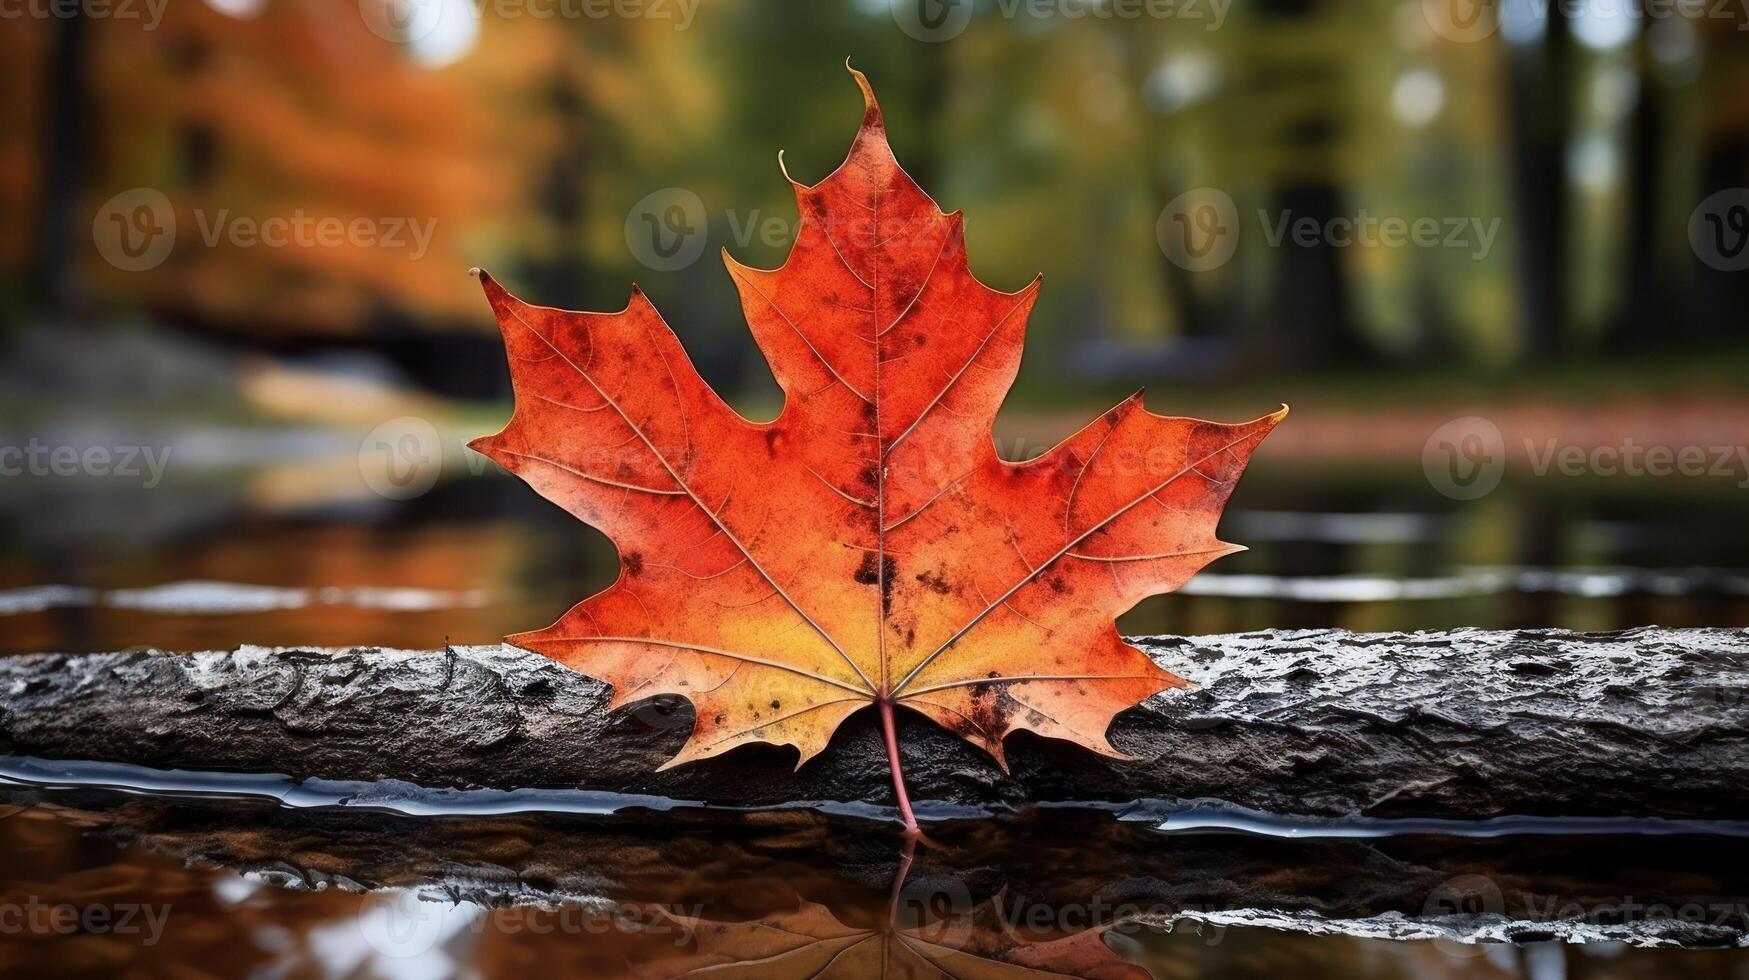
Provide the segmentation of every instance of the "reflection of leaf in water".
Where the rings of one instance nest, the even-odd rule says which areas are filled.
[[[961,979],[1070,977],[1103,980],[1147,980],[1148,972],[1118,956],[1104,941],[1107,925],[1049,941],[1029,942],[1007,927],[993,903],[980,904],[964,922],[944,921],[910,929],[885,924],[880,928],[859,928],[844,924],[826,906],[804,901],[798,909],[744,922],[720,922],[676,916],[695,936],[696,953],[644,966],[634,975],[647,978],[742,977],[763,979],[952,977]]]

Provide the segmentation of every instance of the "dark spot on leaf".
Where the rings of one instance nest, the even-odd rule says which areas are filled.
[[[641,574],[644,565],[640,552],[630,552],[623,556],[622,562],[626,572],[629,576],[637,576]]]
[[[781,708],[781,702],[777,699],[773,699],[770,703],[770,707],[775,710]]]
[[[865,585],[873,585],[880,581],[874,554],[870,552],[866,552],[852,578],[858,583]]]
[[[946,579],[945,569],[939,568],[933,572],[926,571],[916,574],[915,579],[935,593],[945,595],[951,591],[951,587]]]

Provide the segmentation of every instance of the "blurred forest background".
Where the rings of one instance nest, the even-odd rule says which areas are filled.
[[[1097,0],[825,0],[813,3],[650,0],[625,8],[573,0],[178,0],[152,21],[148,0],[133,0],[133,16],[13,17],[0,35],[8,100],[0,130],[0,273],[8,328],[45,316],[81,321],[135,312],[156,325],[248,350],[367,352],[414,386],[461,397],[503,396],[490,319],[462,270],[486,265],[534,301],[577,308],[617,309],[633,279],[644,285],[717,383],[744,392],[768,383],[745,335],[715,247],[773,265],[788,247],[760,224],[794,215],[773,158],[780,147],[797,179],[816,180],[839,161],[856,121],[856,94],[840,66],[847,55],[876,82],[900,159],[945,208],[964,208],[975,269],[996,287],[1014,288],[1042,270],[1048,284],[1030,333],[1026,396],[1085,385],[1426,366],[1495,374],[1508,367],[1738,345],[1749,278],[1710,267],[1689,245],[1690,213],[1710,194],[1749,183],[1749,19],[1742,3],[1662,4],[1647,0],[1483,0],[1474,15],[1500,21],[1471,40],[1450,26],[1472,0],[1187,0],[1159,7],[1173,16],[1091,16],[1134,7]],[[222,213],[261,218],[300,210],[319,217],[435,220],[431,248],[206,246],[199,229]],[[1490,248],[1269,243],[1253,213],[1318,219],[1364,214],[1499,224]],[[1156,243],[1156,216],[1180,193],[1207,186],[1229,194],[1245,227],[1234,260],[1208,272],[1178,268]],[[168,259],[144,273],[114,269],[92,244],[93,217],[114,195],[141,186],[164,193],[181,234]],[[627,217],[648,193],[684,187],[704,204],[704,257],[680,269],[647,269],[626,246]],[[943,41],[920,40],[933,10]]]
[[[1289,623],[1350,625],[1720,623],[1749,618],[1738,470],[1690,481],[1523,477],[1526,449],[1540,444],[1740,447],[1748,430],[1749,0],[8,0],[0,15],[0,415],[0,447],[160,448],[170,462],[165,481],[68,479],[48,464],[3,484],[0,614],[19,616],[9,648],[325,641],[435,643],[434,626],[406,615],[441,606],[444,631],[467,643],[543,622],[611,576],[612,551],[508,480],[384,485],[378,469],[439,463],[444,477],[490,473],[461,443],[502,423],[510,396],[500,340],[468,267],[485,266],[532,303],[618,310],[635,280],[652,297],[709,379],[750,414],[768,415],[777,392],[745,329],[719,247],[756,266],[781,263],[796,213],[776,160],[810,183],[841,161],[860,115],[846,57],[874,81],[899,160],[946,209],[964,209],[973,270],[1002,290],[1045,275],[1016,392],[997,427],[1001,452],[1029,456],[1141,384],[1154,411],[1237,419],[1293,404],[1234,504],[1234,539],[1259,546],[1219,570],[1338,577],[1321,585],[1198,578],[1205,597],[1174,596],[1148,626],[1206,630]],[[1421,474],[1431,432],[1468,415],[1503,429],[1515,472],[1497,494],[1466,505]],[[251,611],[325,602],[303,593],[198,593],[199,614],[242,616],[220,629],[150,619],[193,595],[126,592],[185,580],[287,589],[419,586],[442,594],[342,594],[329,609],[268,628]],[[1537,580],[1547,570],[1702,568],[1682,581],[1731,603],[1655,611],[1587,596],[1670,592],[1663,579]],[[306,219],[364,231],[267,245],[265,228]],[[1187,259],[1174,234],[1233,228],[1215,262]],[[1366,221],[1433,221],[1436,241],[1367,238]],[[1405,578],[1448,575],[1423,600],[1485,595],[1490,605],[1421,606]],[[1275,240],[1283,221],[1324,230]]]

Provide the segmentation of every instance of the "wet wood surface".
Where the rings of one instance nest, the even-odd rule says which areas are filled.
[[[1467,630],[1374,635],[1328,630],[1135,639],[1158,662],[1199,686],[1167,693],[1119,716],[1110,736],[1134,760],[1115,760],[1022,733],[1009,738],[1011,771],[921,717],[901,712],[900,735],[910,791],[924,813],[1043,803],[1218,802],[1271,813],[1319,818],[1400,817],[1484,818],[1510,814],[1742,819],[1749,808],[1749,630],[1647,628],[1611,633]],[[686,701],[656,699],[609,712],[605,686],[533,654],[495,646],[433,651],[247,649],[199,654],[133,652],[0,658],[0,754],[338,780],[395,780],[443,788],[577,788],[734,806],[890,802],[889,774],[872,710],[850,718],[824,754],[795,771],[793,750],[757,747],[659,773],[693,723]]]

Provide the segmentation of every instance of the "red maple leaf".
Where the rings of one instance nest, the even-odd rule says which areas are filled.
[[[614,706],[666,692],[691,699],[698,720],[672,766],[756,742],[794,745],[805,763],[851,713],[873,704],[881,710],[900,808],[912,828],[893,731],[893,706],[911,708],[973,742],[1004,764],[1003,737],[1022,728],[1119,756],[1104,734],[1114,714],[1182,681],[1121,640],[1112,621],[1142,598],[1177,588],[1212,559],[1240,549],[1215,538],[1217,519],[1251,453],[1287,410],[1235,425],[1153,415],[1133,395],[1039,458],[1011,463],[997,457],[990,426],[1019,366],[1025,325],[1040,283],[1006,294],[977,282],[967,266],[961,214],[945,214],[896,164],[868,81],[852,70],[866,100],[862,125],[844,164],[816,185],[793,184],[801,221],[784,267],[757,271],[724,256],[750,327],[786,397],[781,414],[766,424],[743,419],[701,380],[674,334],[638,288],[619,313],[580,313],[527,305],[481,273],[508,350],[517,407],[504,431],[471,444],[616,543],[622,564],[618,580],[545,629],[506,638],[612,685]]]

